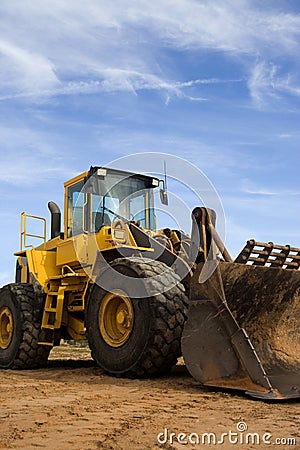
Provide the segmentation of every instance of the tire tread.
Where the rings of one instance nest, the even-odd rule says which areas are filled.
[[[32,285],[28,283],[13,283],[9,285],[10,292],[17,298],[20,306],[21,316],[23,318],[22,329],[22,336],[18,352],[10,368],[15,369],[30,369],[45,366],[50,352],[50,348],[38,344],[39,335],[40,331],[41,321],[37,319],[35,296],[34,290]]]
[[[165,286],[162,277],[152,281],[161,294],[149,298],[151,314],[153,318],[147,346],[144,351],[140,359],[132,369],[121,375],[133,378],[145,378],[151,376],[163,375],[169,372],[173,366],[177,364],[177,360],[181,355],[181,337],[185,320],[187,316],[187,310],[188,300],[185,294],[185,288],[180,282],[178,275],[170,268],[160,261],[140,258],[129,258],[124,261],[123,259],[116,260],[116,263],[121,261],[132,267],[138,276],[150,277],[163,274],[165,281],[172,285],[171,289],[165,292]]]

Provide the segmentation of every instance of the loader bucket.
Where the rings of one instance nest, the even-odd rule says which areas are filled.
[[[222,262],[218,264],[213,260],[205,264],[213,264],[217,267],[208,280],[200,285],[199,278],[204,267],[203,262],[198,265],[191,280],[189,310],[182,337],[182,351],[186,366],[193,377],[204,385],[242,390],[254,397],[273,400],[296,398],[300,396],[300,335],[299,331],[300,321],[300,271],[260,265],[250,265],[233,262]]]

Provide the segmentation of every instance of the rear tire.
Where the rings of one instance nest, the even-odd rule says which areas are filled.
[[[101,287],[101,275],[91,292],[86,317],[87,334],[92,356],[100,367],[110,374],[128,377],[145,377],[161,375],[170,371],[181,354],[181,336],[187,312],[187,299],[185,295],[184,288],[174,271],[161,262],[144,258],[122,258],[114,261],[111,265],[114,270],[128,277],[141,278],[150,278],[163,274],[166,283],[171,281],[172,287],[168,291],[164,292],[165,285],[160,281],[153,279],[152,283],[160,294],[143,298],[130,298],[122,286],[115,286],[114,293],[108,292]]]
[[[44,346],[38,344],[41,322],[41,314],[42,310],[36,296],[32,285],[25,283],[13,283],[0,288],[0,368],[4,369],[8,368],[13,369],[30,369],[40,367],[46,364],[51,348]]]

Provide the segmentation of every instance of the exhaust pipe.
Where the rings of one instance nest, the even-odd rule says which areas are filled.
[[[50,211],[51,215],[51,239],[52,239],[60,235],[61,225],[61,214],[59,206],[55,203],[55,202],[51,201],[48,203],[48,207]]]

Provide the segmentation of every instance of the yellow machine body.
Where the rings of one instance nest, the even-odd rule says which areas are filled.
[[[46,295],[45,305],[42,319],[40,344],[52,346],[59,343],[59,339],[53,339],[53,335],[46,330],[58,331],[63,327],[67,333],[66,337],[73,339],[86,339],[83,313],[86,307],[86,295],[94,283],[93,274],[97,255],[100,251],[109,262],[120,254],[115,251],[122,249],[123,254],[130,257],[144,252],[151,253],[152,249],[138,245],[127,223],[118,218],[109,225],[104,225],[96,232],[90,229],[85,230],[83,225],[81,232],[74,234],[74,205],[70,204],[70,191],[76,187],[82,189],[90,172],[86,171],[64,183],[65,190],[64,199],[64,223],[63,232],[49,240],[46,239],[46,222],[44,218],[25,213],[21,214],[20,250],[14,254],[18,257],[17,265],[19,272],[18,281],[25,283],[37,283]],[[150,221],[147,211],[149,207],[149,192],[145,189],[145,227],[149,227]],[[29,228],[33,221],[39,222],[43,232],[39,234],[33,234]],[[85,202],[89,202],[93,194],[89,192],[85,194]],[[32,246],[32,240],[42,241],[38,246]],[[153,235],[162,232],[142,229]],[[180,240],[173,232],[173,239],[175,244]],[[155,187],[158,186],[158,180],[154,179]]]
[[[46,219],[25,213],[21,214],[20,249],[17,253],[16,282],[0,288],[0,368],[32,368],[45,364],[51,348],[62,340],[88,340],[92,356],[100,367],[113,375],[144,377],[166,373],[176,364],[178,357],[182,354],[189,372],[204,385],[244,390],[254,397],[274,400],[300,397],[299,327],[300,313],[300,249],[288,245],[282,246],[250,240],[237,258],[233,261],[216,231],[214,211],[201,207],[195,208],[192,215],[192,232],[190,237],[180,230],[158,229],[155,215],[153,190],[160,185],[161,180],[147,176],[93,166],[65,183],[63,226],[61,231],[61,216],[59,208],[53,201],[48,204],[51,214],[51,238],[47,240]],[[166,191],[161,189],[161,201],[167,205]],[[23,322],[31,333],[24,332]],[[139,294],[131,286],[139,287]]]

